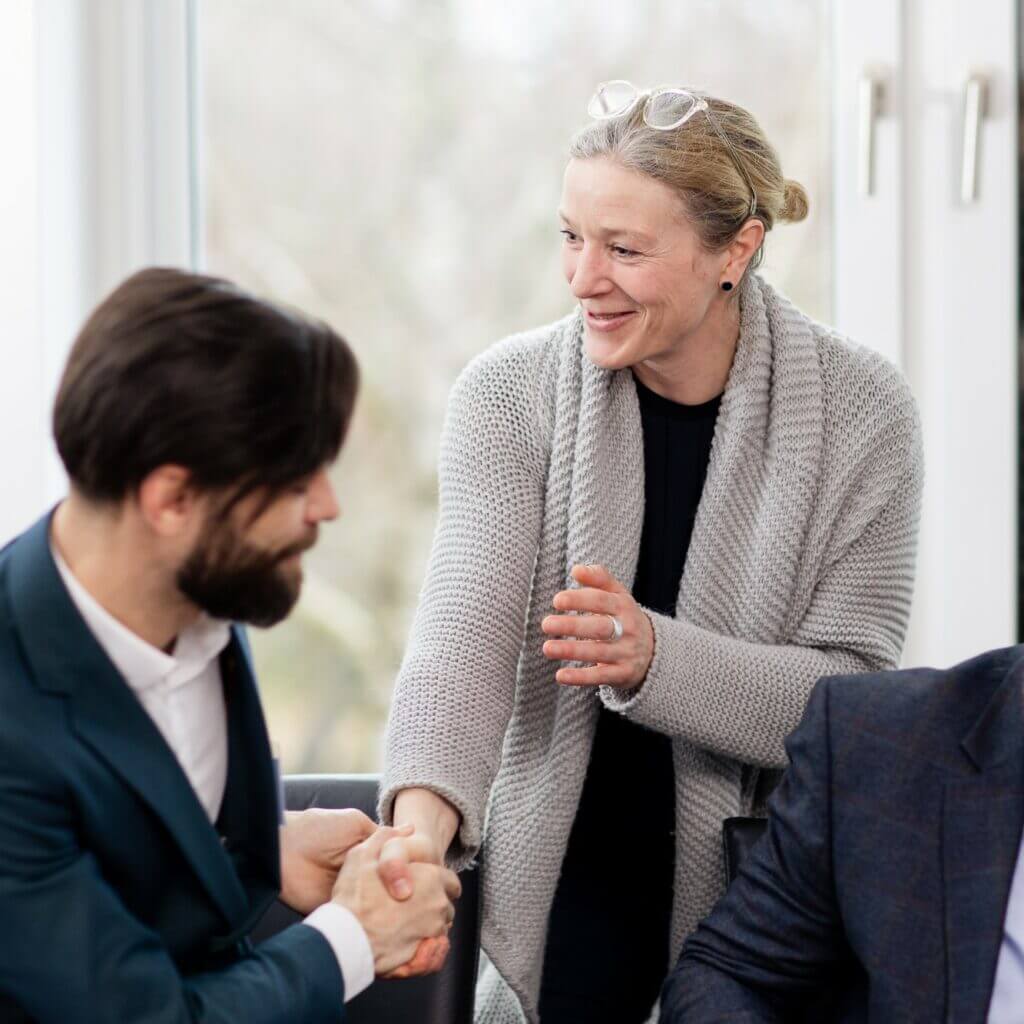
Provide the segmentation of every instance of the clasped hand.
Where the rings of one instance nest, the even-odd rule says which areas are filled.
[[[553,606],[558,614],[548,615],[540,624],[543,632],[554,639],[544,641],[543,652],[550,660],[583,662],[587,667],[567,666],[558,669],[555,676],[557,683],[575,686],[609,686],[624,689],[636,688],[644,682],[654,653],[654,631],[647,614],[630,593],[607,569],[599,565],[575,565],[571,574],[580,587],[558,592],[553,599]],[[613,616],[622,626],[622,636],[614,640]]]
[[[363,926],[372,947],[377,974],[392,977],[407,977],[441,970],[449,949],[447,934],[454,917],[454,903],[462,889],[454,873],[444,868],[429,841],[413,834],[412,828],[383,828],[358,810],[312,809],[300,812],[288,812],[281,833],[282,901],[304,914],[333,899],[354,913]],[[396,873],[394,865],[400,862],[403,867]],[[391,852],[381,857],[391,842]]]

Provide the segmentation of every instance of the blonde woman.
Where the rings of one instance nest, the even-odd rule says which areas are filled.
[[[730,815],[757,813],[785,761],[783,738],[797,725],[814,682],[823,675],[895,667],[901,652],[910,605],[922,476],[918,417],[908,388],[893,366],[802,314],[755,273],[769,229],[807,214],[802,186],[784,178],[775,152],[750,113],[731,103],[677,88],[645,92],[620,82],[601,85],[590,104],[593,120],[573,140],[560,209],[564,273],[579,308],[564,320],[499,342],[468,365],[452,392],[440,457],[440,513],[432,556],[391,712],[381,804],[383,820],[416,825],[414,839],[392,841],[390,867],[424,855],[464,865],[485,845],[483,943],[487,956],[477,1000],[477,1021],[638,1024],[650,1016],[662,981],[686,937],[724,889],[720,823]]]

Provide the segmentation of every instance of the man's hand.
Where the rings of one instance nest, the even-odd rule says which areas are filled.
[[[331,898],[354,913],[364,928],[373,951],[375,968],[379,975],[407,976],[439,969],[447,952],[447,934],[454,917],[453,901],[461,895],[461,886],[454,872],[435,864],[413,863],[408,866],[412,894],[402,901],[394,901],[381,880],[379,862],[385,844],[394,837],[408,838],[408,830],[380,828],[370,838],[350,850],[339,873]],[[442,943],[417,953],[423,939],[444,939]]]
[[[349,850],[372,835],[378,828],[369,817],[355,809],[336,810],[310,809],[299,812],[287,812],[285,826],[280,830],[282,901],[300,913],[306,914],[330,900],[337,876]]]
[[[460,814],[443,798],[428,789],[413,788],[400,791],[395,798],[394,817],[396,824],[413,825],[414,835],[391,837],[384,846],[379,863],[379,872],[383,882],[393,898],[401,900],[409,899],[414,883],[408,866],[413,863],[443,863],[443,851],[448,849],[459,827]],[[388,974],[388,978],[404,978],[440,970],[451,947],[447,936],[422,939],[412,960]]]

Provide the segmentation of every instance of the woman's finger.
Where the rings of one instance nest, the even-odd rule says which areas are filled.
[[[392,898],[401,901],[408,899],[413,893],[412,875],[409,866],[411,860],[410,851],[404,839],[394,839],[384,845],[380,854],[377,867],[379,877]]]
[[[636,684],[632,682],[630,670],[622,665],[599,664],[585,668],[565,667],[558,670],[555,677],[557,683],[569,686],[593,686],[604,685],[620,687],[628,687]]]
[[[549,636],[574,638],[581,640],[610,640],[614,629],[609,618],[606,614],[595,615],[585,614],[583,615],[548,615],[541,623],[541,630]]]
[[[571,574],[575,580],[583,586],[595,587],[613,593],[629,592],[602,564],[577,564],[571,569]]]
[[[462,891],[462,886],[457,874],[449,869],[442,869],[441,876],[441,881],[449,900],[455,901],[461,897]],[[452,916],[454,916],[454,907],[452,911]]]
[[[553,607],[558,611],[581,611],[596,614],[616,614],[621,610],[622,602],[621,596],[597,589],[588,587],[561,591],[553,597]]]
[[[546,657],[553,660],[605,663],[616,663],[627,655],[620,644],[590,641],[558,640],[547,640],[542,649]]]
[[[436,972],[442,967],[450,945],[447,937],[439,938],[423,938],[417,947],[411,960],[383,976],[385,978],[407,978]]]

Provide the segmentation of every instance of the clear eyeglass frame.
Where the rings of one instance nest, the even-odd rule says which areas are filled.
[[[631,112],[639,102],[644,101],[643,120],[647,126],[658,131],[671,131],[682,126],[698,113],[705,113],[711,126],[729,153],[736,169],[750,190],[751,198],[748,217],[755,214],[757,207],[756,191],[740,161],[734,147],[720,127],[705,98],[686,89],[672,86],[665,86],[643,91],[628,80],[609,80],[598,85],[588,104],[587,111],[589,116],[597,120],[606,120],[623,116]]]

